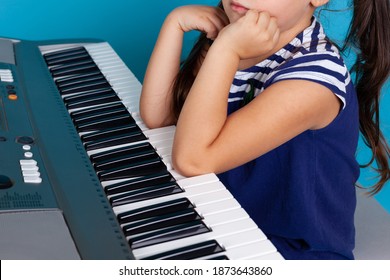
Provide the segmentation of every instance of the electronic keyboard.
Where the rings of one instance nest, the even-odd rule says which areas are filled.
[[[284,259],[281,255],[225,187],[214,173],[191,177],[183,177],[172,168],[171,153],[175,126],[148,129],[140,119],[138,103],[142,85],[107,42],[92,40],[28,41],[0,39],[0,77],[1,81],[0,112],[0,225],[6,225],[0,231],[0,259],[7,259],[203,259]]]

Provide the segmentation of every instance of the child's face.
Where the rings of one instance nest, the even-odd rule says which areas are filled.
[[[304,18],[310,19],[313,13],[315,8],[312,4],[312,0],[239,0],[222,0],[224,9],[231,23],[236,21],[246,13],[250,9],[260,11],[266,11],[272,16],[277,18],[278,26],[282,32],[292,28]]]

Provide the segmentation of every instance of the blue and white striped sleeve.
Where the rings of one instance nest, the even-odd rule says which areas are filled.
[[[330,89],[344,104],[343,109],[346,105],[346,96],[347,86],[351,81],[349,73],[342,59],[337,54],[330,52],[320,53],[315,52],[304,54],[300,53],[278,67],[268,78],[265,84],[266,87],[278,81],[295,79],[312,81],[320,84]]]

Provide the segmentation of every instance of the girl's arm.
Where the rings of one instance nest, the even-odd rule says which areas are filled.
[[[339,101],[332,92],[323,86],[312,82],[294,80],[278,82],[269,87],[247,105],[227,117],[227,102],[230,86],[241,59],[257,57],[261,60],[269,56],[269,51],[275,48],[280,42],[279,33],[275,21],[266,14],[250,11],[243,18],[221,31],[218,37],[210,48],[182,110],[178,122],[174,141],[172,157],[174,168],[187,177],[210,172],[219,173],[236,167],[260,156],[273,149],[306,130],[324,127],[333,120],[338,113],[340,108]]]
[[[176,9],[169,14],[163,24],[148,65],[145,75],[140,101],[140,110],[141,116],[146,125],[152,128],[173,124],[175,120],[171,111],[172,93],[172,85],[176,76],[179,71],[183,37],[185,32],[193,30],[199,30],[206,33],[208,37],[213,39],[217,36],[219,31],[227,24],[227,20],[226,16],[221,9],[213,7],[201,6],[184,6]]]

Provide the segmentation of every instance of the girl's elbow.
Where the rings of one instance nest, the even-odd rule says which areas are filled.
[[[169,125],[164,119],[160,117],[156,117],[154,113],[153,115],[153,112],[148,112],[147,110],[140,108],[140,116],[142,120],[142,121],[146,126],[147,128],[151,129],[163,127]]]
[[[191,159],[190,157],[182,155],[179,153],[174,153],[172,156],[172,164],[174,169],[180,174],[186,177],[191,177],[204,174],[211,172],[209,171],[208,171],[203,161],[195,158],[196,159]]]
[[[147,128],[152,129],[161,127],[160,123],[155,119],[150,117],[146,114],[144,114],[140,112],[140,116],[143,122]]]

